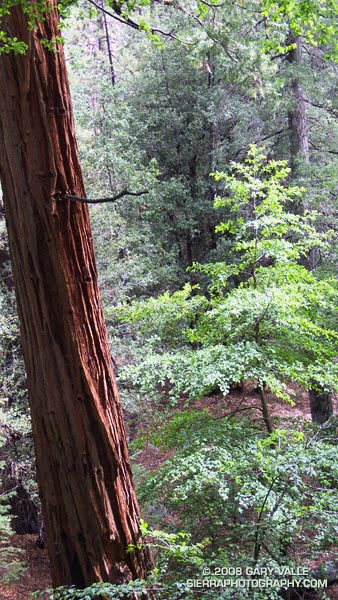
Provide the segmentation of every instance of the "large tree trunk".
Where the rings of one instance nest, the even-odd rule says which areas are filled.
[[[29,48],[25,56],[1,56],[0,64],[0,168],[25,362],[27,372],[38,478],[54,585],[73,584],[81,587],[96,581],[124,582],[132,578],[144,576],[149,566],[148,553],[143,549],[126,554],[127,544],[137,544],[139,512],[132,482],[121,409],[115,384],[98,288],[89,218],[86,205],[62,199],[62,192],[85,196],[75,137],[70,96],[62,47],[55,53],[44,50],[40,42],[41,37],[51,39],[57,34],[58,23],[55,0],[51,0],[51,11],[35,33],[28,32],[26,19],[20,7],[14,7],[4,23],[9,34],[27,42]]]

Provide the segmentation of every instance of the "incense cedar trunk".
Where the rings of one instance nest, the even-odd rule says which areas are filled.
[[[35,32],[29,31],[26,18],[20,7],[14,7],[4,23],[5,30],[28,44],[26,55],[3,55],[0,59],[0,168],[25,362],[27,372],[38,478],[54,585],[86,586],[96,581],[125,582],[133,578],[144,577],[150,565],[147,551],[141,548],[126,554],[128,544],[137,544],[139,535],[139,513],[131,476],[121,408],[115,383],[97,283],[97,276],[88,211],[85,205],[61,199],[62,193],[85,196],[75,137],[69,88],[62,48],[56,53],[43,49],[40,38],[53,39],[58,33],[58,19],[54,0],[51,0],[51,11]]]

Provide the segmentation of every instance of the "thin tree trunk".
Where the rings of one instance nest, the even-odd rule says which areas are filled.
[[[113,54],[112,54],[110,38],[108,26],[106,13],[104,11],[103,13],[103,18],[105,37],[109,62],[110,74],[112,85],[114,88],[116,81],[115,72],[113,60]]]
[[[127,544],[138,542],[139,512],[131,476],[121,408],[114,378],[99,294],[87,206],[61,199],[60,192],[85,196],[76,143],[70,97],[62,47],[55,53],[44,50],[39,41],[41,37],[51,39],[58,34],[56,0],[51,0],[52,9],[35,33],[28,32],[26,19],[20,7],[14,7],[4,23],[11,35],[27,42],[29,48],[25,56],[7,55],[0,58],[0,166],[13,272],[21,327],[22,343],[27,374],[38,477],[53,584],[85,586],[95,581],[124,582],[136,577],[144,577],[149,566],[148,553],[143,549],[126,554]]]
[[[261,386],[257,389],[259,389],[259,393],[261,401],[262,410],[263,418],[267,431],[270,435],[274,430],[272,422],[270,416],[264,388],[265,387]]]
[[[307,123],[306,112],[306,108],[303,90],[298,71],[302,62],[302,39],[300,36],[296,37],[292,34],[289,35],[288,44],[295,44],[295,48],[289,51],[287,58],[293,70],[291,74],[290,88],[291,92],[291,105],[288,114],[290,145],[291,169],[293,177],[297,176],[299,168],[300,162],[309,163],[309,147]]]
[[[309,389],[309,397],[311,413],[312,422],[316,424],[321,425],[327,422],[333,414],[332,394],[328,392],[320,391],[313,389]]]

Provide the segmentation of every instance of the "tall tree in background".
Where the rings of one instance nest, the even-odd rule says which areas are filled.
[[[124,582],[136,577],[144,577],[149,566],[147,551],[138,549],[131,553],[126,552],[128,544],[138,541],[138,508],[131,477],[122,414],[113,374],[97,283],[97,278],[87,206],[63,198],[64,193],[85,196],[75,137],[71,104],[63,52],[60,46],[57,53],[44,49],[40,39],[53,40],[58,34],[58,17],[55,0],[50,0],[48,11],[35,31],[31,31],[21,5],[12,7],[4,21],[4,29],[10,36],[24,41],[28,48],[25,55],[10,54],[0,56],[0,166],[13,272],[21,327],[22,343],[28,381],[38,477],[52,573],[53,585],[74,584],[80,587],[96,581]]]
[[[295,36],[290,32],[288,43],[293,46],[287,54],[287,59],[292,69],[290,86],[291,90],[291,105],[288,116],[289,128],[291,168],[293,177],[296,177],[299,169],[299,162],[309,163],[309,146],[307,120],[303,87],[297,72],[302,64],[302,58],[303,44],[301,36]]]
[[[302,165],[308,165],[310,161],[308,123],[304,92],[299,74],[299,70],[302,64],[303,41],[301,36],[296,36],[290,33],[288,41],[294,47],[287,53],[287,59],[292,70],[290,83],[291,93],[291,105],[288,116],[290,147],[290,153],[291,175],[293,179],[297,179],[301,174],[302,170]],[[321,425],[328,421],[333,414],[332,393],[326,391],[314,383],[313,386],[309,391],[309,398],[312,421],[317,424]],[[313,252],[309,250],[308,260],[309,266],[313,268],[315,263],[312,259]],[[303,211],[304,207],[300,205],[298,210]]]
[[[133,88],[137,93],[131,96],[129,102],[133,109],[134,118],[131,124],[132,135],[142,149],[148,162],[155,159],[159,172],[158,178],[162,185],[158,197],[148,211],[153,223],[168,247],[177,246],[178,260],[184,267],[191,266],[193,262],[208,254],[216,245],[216,237],[214,232],[216,220],[213,208],[213,187],[209,175],[213,168],[213,117],[215,110],[214,96],[209,74],[202,63],[192,63],[189,53],[183,46],[171,43],[158,50],[152,49],[151,53],[145,53],[140,58],[141,68],[138,75],[134,77]]]

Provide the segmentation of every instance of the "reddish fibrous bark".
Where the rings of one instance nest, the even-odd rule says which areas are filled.
[[[139,540],[139,511],[132,481],[121,408],[115,383],[99,294],[91,231],[87,206],[61,198],[63,193],[85,196],[75,136],[70,95],[62,46],[56,53],[43,49],[40,38],[53,39],[58,33],[58,19],[55,0],[51,0],[51,10],[36,31],[29,31],[26,18],[19,6],[13,8],[5,23],[6,31],[29,44],[25,55],[9,55],[0,57],[0,169],[25,363],[27,374],[38,479],[54,586],[74,584],[83,587],[96,581],[125,582],[133,578],[144,577],[150,565],[147,550],[141,549],[126,553],[128,544],[137,544]]]

